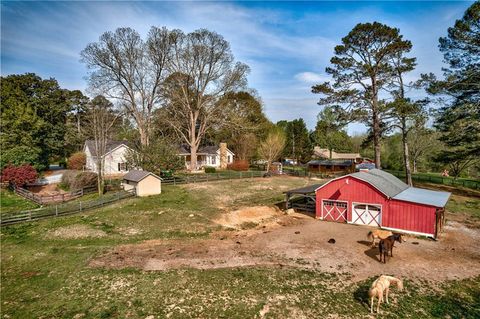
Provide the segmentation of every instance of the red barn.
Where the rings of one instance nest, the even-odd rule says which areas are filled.
[[[300,195],[304,198],[315,200],[315,213],[316,217],[323,220],[380,227],[391,230],[437,238],[444,222],[444,208],[451,194],[447,192],[433,191],[409,186],[394,176],[381,170],[375,169],[366,172],[359,172],[333,179],[322,185],[315,185],[287,192],[287,207],[296,207],[288,202],[291,195]]]

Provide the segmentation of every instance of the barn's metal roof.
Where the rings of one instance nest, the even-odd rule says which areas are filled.
[[[136,182],[138,182],[142,180],[146,177],[150,175],[151,175],[161,180],[161,178],[156,175],[152,173],[147,171],[135,170],[130,170],[127,174],[123,176],[123,179],[126,180]]]
[[[324,184],[314,184],[305,187],[294,189],[284,192],[284,193],[289,195],[296,194],[307,194],[314,193],[319,187],[323,185]]]
[[[437,207],[444,207],[448,201],[449,197],[450,197],[451,193],[447,192],[430,190],[412,187],[410,187],[393,197],[393,199],[423,204],[429,205]]]
[[[409,186],[391,174],[386,172],[379,169],[373,169],[368,172],[359,172],[348,175],[364,181],[370,184],[386,195],[392,198],[398,194],[409,188]]]

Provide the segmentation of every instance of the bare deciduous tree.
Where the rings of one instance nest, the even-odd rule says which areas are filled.
[[[218,101],[226,94],[245,87],[248,68],[244,63],[234,63],[234,58],[231,52],[229,43],[219,34],[207,30],[201,29],[185,35],[179,31],[176,35],[176,41],[173,47],[173,57],[169,65],[170,77],[165,81],[164,90],[164,95],[166,110],[170,124],[177,134],[181,138],[189,145],[191,157],[190,169],[194,171],[197,167],[197,150],[208,128],[214,125],[218,125],[225,121],[220,115],[223,105]]]
[[[260,158],[261,158],[267,161],[267,172],[270,171],[271,164],[274,160],[278,159],[284,148],[286,139],[284,133],[279,130],[274,130],[267,136],[266,140],[261,143],[258,150]]]
[[[148,145],[152,113],[155,107],[159,105],[161,85],[166,75],[166,67],[171,55],[177,31],[170,31],[165,28],[151,27],[146,41],[142,40],[139,34],[131,28],[119,28],[114,32],[106,32],[100,37],[98,42],[88,44],[86,48],[81,52],[82,60],[92,71],[89,75],[89,82],[91,89],[102,94],[119,102],[134,119],[139,132],[142,145]]]
[[[110,136],[112,128],[119,118],[120,114],[114,111],[112,103],[102,96],[96,96],[87,106],[88,108],[85,121],[86,123],[86,129],[89,135],[93,137],[93,141],[95,150],[95,156],[98,177],[97,178],[98,195],[103,195],[104,181],[104,173],[105,155],[107,151],[107,146]]]

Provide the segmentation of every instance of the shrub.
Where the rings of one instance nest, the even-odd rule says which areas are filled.
[[[97,174],[92,172],[66,171],[62,176],[61,187],[65,189],[74,190],[80,189],[88,187],[93,187],[97,185]]]
[[[27,184],[27,183],[31,183],[35,182],[38,177],[38,173],[34,167],[28,164],[23,164],[25,165],[17,166],[9,165],[3,169],[1,177],[2,182],[7,182],[13,186],[21,187]]]
[[[228,165],[228,169],[234,170],[237,171],[247,171],[249,168],[249,164],[247,160],[237,160],[232,163]]]
[[[73,154],[68,158],[67,165],[68,169],[79,170],[83,169],[83,168],[86,164],[86,154],[83,152],[77,152]]]
[[[215,167],[211,167],[208,166],[204,167],[205,174],[206,173],[215,173],[216,171]]]

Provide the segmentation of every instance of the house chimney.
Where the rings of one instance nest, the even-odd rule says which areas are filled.
[[[226,169],[227,167],[228,162],[227,159],[227,144],[225,143],[220,143],[220,169]]]

